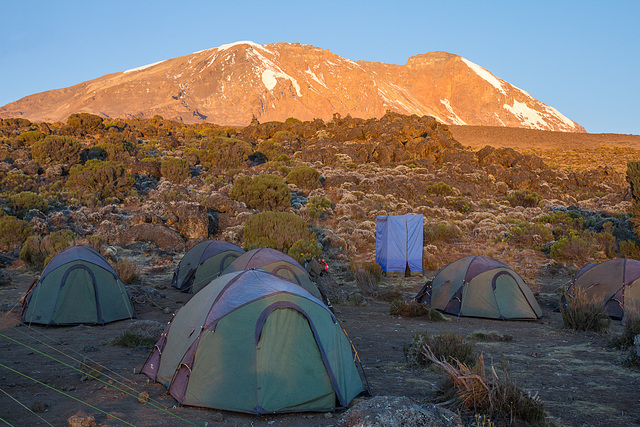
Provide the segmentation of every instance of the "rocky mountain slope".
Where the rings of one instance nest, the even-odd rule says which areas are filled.
[[[388,111],[404,114],[429,115],[446,124],[517,127],[555,131],[584,132],[584,128],[554,109],[533,98],[526,92],[495,76],[487,70],[457,55],[444,52],[434,52],[413,56],[403,65],[350,60],[310,45],[283,43],[261,45],[251,42],[237,42],[121,72],[110,74],[66,88],[31,95],[0,108],[0,118],[26,118],[32,121],[63,122],[73,113],[87,112],[107,118],[151,118],[156,115],[185,123],[210,122],[224,125],[247,126],[255,116],[260,122],[283,121],[291,116],[305,121],[317,118],[328,120],[335,114],[363,118],[380,118]]]

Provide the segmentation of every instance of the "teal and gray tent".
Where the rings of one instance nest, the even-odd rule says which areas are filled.
[[[221,275],[197,293],[175,314],[141,370],[144,374],[168,387],[168,391],[180,404],[257,414],[304,411],[325,411],[348,406],[352,399],[364,390],[354,359],[355,355],[351,344],[336,318],[321,301],[299,286],[263,270],[247,270]]]
[[[43,270],[38,280],[34,282],[23,299],[22,322],[50,325],[103,324],[119,320],[135,318],[135,312],[129,296],[117,273],[97,251],[85,246],[75,246],[65,250],[54,257]]]
[[[417,301],[429,305],[434,308],[453,315],[498,319],[527,320],[535,320],[541,316],[542,312],[531,290],[517,273],[499,261],[483,256],[468,256],[459,259],[447,265],[440,270],[433,279],[426,284],[416,297]]]
[[[237,258],[221,273],[225,274],[236,271],[256,269],[261,269],[274,274],[301,286],[312,294],[317,298],[327,303],[326,299],[313,282],[305,269],[292,257],[282,252],[272,248],[259,248],[248,251]]]
[[[423,214],[417,215],[393,215],[377,216],[376,231],[376,247],[375,260],[380,266],[382,271],[399,273],[412,272],[422,272],[423,242]]]
[[[173,275],[172,286],[184,292],[194,292],[202,288],[212,280],[219,276],[222,271],[234,260],[245,252],[245,251],[236,245],[225,241],[217,240],[208,240],[197,244],[188,251],[183,257],[176,268]]]

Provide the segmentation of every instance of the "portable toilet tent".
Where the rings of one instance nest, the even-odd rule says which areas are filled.
[[[423,214],[417,215],[395,215],[377,216],[376,231],[376,249],[375,260],[380,266],[383,272],[404,273],[408,271],[412,273],[423,271],[422,263],[423,251]]]
[[[23,299],[22,323],[52,325],[103,324],[119,320],[135,318],[135,312],[129,296],[117,273],[101,255],[93,249],[85,246],[74,246],[63,251],[54,257],[43,270],[38,280],[34,282]]]
[[[322,294],[313,282],[305,269],[292,257],[282,252],[272,248],[258,248],[246,252],[229,264],[222,274],[225,274],[236,271],[256,269],[261,269],[274,274],[301,286],[317,298],[326,302],[326,298]]]
[[[234,244],[220,240],[208,240],[199,243],[192,247],[183,257],[175,269],[172,282],[172,286],[184,292],[194,292],[194,288],[198,290],[220,275],[221,272],[234,260],[246,251]]]
[[[632,259],[618,258],[599,263],[589,264],[582,268],[575,276],[567,290],[567,294],[571,295],[578,288],[584,290],[587,298],[594,298],[602,301],[608,313],[611,317],[619,319],[623,318],[626,307],[640,308],[640,261]]]
[[[541,316],[542,312],[532,292],[517,273],[499,261],[483,256],[468,256],[459,259],[443,267],[432,280],[428,282],[416,297],[417,301],[449,314],[463,316],[498,319],[525,320],[535,320]]]
[[[300,411],[324,411],[347,406],[364,388],[355,364],[353,348],[336,318],[321,301],[299,286],[263,270],[246,270],[221,275],[197,293],[174,316],[142,368],[144,374],[168,387],[168,391],[180,404],[257,414]]]

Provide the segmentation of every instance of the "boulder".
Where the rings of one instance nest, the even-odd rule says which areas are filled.
[[[121,239],[126,245],[138,241],[146,241],[155,243],[159,248],[165,250],[169,249],[178,250],[184,250],[185,242],[179,233],[163,225],[144,223],[142,224],[135,225],[124,231],[121,236]]]
[[[393,427],[397,426],[412,427],[420,427],[424,426],[441,427],[449,426],[462,427],[463,425],[460,417],[450,410],[431,404],[420,406],[404,396],[399,397],[391,396],[377,396],[368,400],[360,402],[344,413],[340,425],[344,427]]]

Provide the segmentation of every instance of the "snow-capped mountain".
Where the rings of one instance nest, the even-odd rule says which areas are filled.
[[[345,59],[326,50],[309,45],[278,43],[263,45],[244,41],[225,45],[121,72],[110,74],[66,88],[31,95],[0,108],[0,118],[23,117],[33,121],[63,122],[73,113],[87,112],[110,118],[152,117],[158,115],[187,123],[206,121],[224,125],[245,126],[255,117],[261,122],[276,120],[282,121],[292,116],[301,120],[330,119],[334,113],[362,118],[381,117],[388,110],[406,114],[430,115],[447,124],[521,127],[557,131],[584,132],[584,128],[551,107],[539,102],[524,91],[495,76],[487,70],[457,55],[444,52],[433,52],[410,57],[405,65],[398,65]]]

